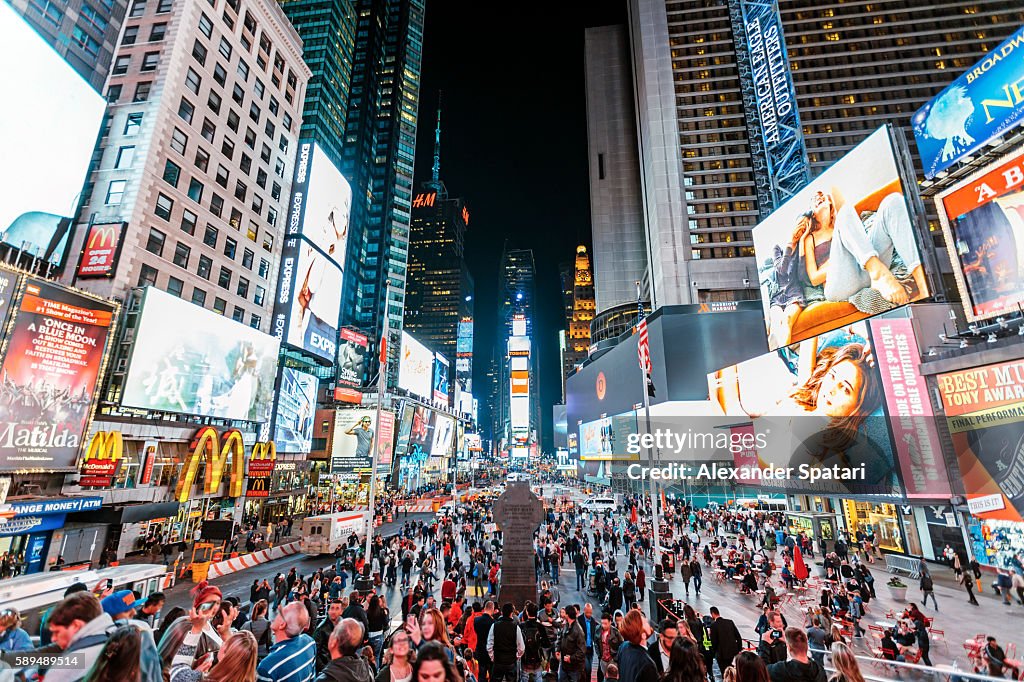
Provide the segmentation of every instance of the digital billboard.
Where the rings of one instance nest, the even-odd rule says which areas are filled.
[[[899,492],[884,406],[885,388],[874,362],[874,351],[865,321],[827,333],[709,374],[709,395],[716,413],[736,419],[739,426],[745,417],[765,440],[755,449],[761,469],[826,470],[855,478],[811,479],[797,475],[756,481],[757,486],[829,492],[892,496]]]
[[[316,413],[318,381],[317,377],[290,367],[283,367],[281,371],[280,388],[277,394],[274,441],[279,452],[291,453],[308,453],[310,449],[314,417]]]
[[[379,466],[391,464],[395,417],[391,411],[381,410],[380,437],[376,433],[376,410],[336,410],[335,422],[331,456],[331,472],[337,474],[369,474],[372,470],[372,457],[374,452],[378,455],[378,473],[385,473]]]
[[[9,94],[0,112],[4,160],[0,176],[0,241],[56,265],[62,264],[72,220],[76,212],[106,105],[105,101],[8,3],[0,3],[0,63],[21,66],[4,70],[3,90]]]
[[[1021,95],[1021,82],[1024,78],[1024,59],[1020,56],[1024,46],[1024,27],[1020,27],[991,52],[965,72],[917,111],[911,120],[918,149],[926,178],[931,178],[987,144],[992,139],[1020,125],[1024,118],[1024,99]]]
[[[114,276],[125,230],[127,223],[120,222],[114,223],[95,223],[88,226],[85,237],[76,273],[76,279],[109,278]]]
[[[936,203],[956,281],[968,320],[977,321],[1008,313],[1015,313],[1024,301],[1024,150],[988,166],[966,180],[953,186],[936,197]]]
[[[424,406],[418,405],[405,408],[411,411],[411,418],[407,453],[415,458],[419,456],[428,456],[432,448],[436,412]]]
[[[455,429],[455,421],[451,418],[445,415],[439,413],[435,413],[435,418],[433,436],[430,452],[431,456],[446,456],[450,453],[452,441]]]
[[[341,328],[339,337],[337,358],[338,372],[336,378],[338,384],[344,386],[357,387],[361,386],[365,375],[368,344],[368,339],[365,335],[347,328]]]
[[[6,339],[6,349],[0,374],[3,378],[0,405],[0,469],[73,469],[90,414],[97,382],[103,367],[110,330],[117,309],[115,305],[41,280],[26,278],[21,287],[21,296],[14,314],[13,325]]]
[[[457,328],[457,357],[463,357],[467,354],[471,355],[473,351],[473,341],[474,337],[473,326],[473,319],[470,317],[464,317],[460,319]]]
[[[398,387],[428,400],[431,398],[433,386],[432,379],[432,373],[434,362],[434,354],[410,335],[403,331],[401,341]]]
[[[433,399],[447,405],[448,404],[449,384],[449,364],[447,359],[439,353],[435,353],[434,357],[433,376]]]
[[[279,296],[275,308],[275,334],[286,344],[309,352],[331,362],[335,361],[337,350],[338,324],[341,302],[342,271],[325,256],[308,242],[299,239],[296,244],[290,244],[287,248],[288,253],[282,256]]]
[[[511,428],[515,431],[528,431],[530,426],[529,403],[529,396],[513,396],[510,401],[510,412]]]
[[[17,285],[19,277],[18,273],[0,268],[0,337],[2,337],[11,308],[13,300],[17,293]]]
[[[971,511],[977,517],[1019,521],[1024,520],[1024,359],[937,375],[937,383]]]
[[[777,349],[928,296],[926,276],[917,242],[917,228],[905,193],[916,192],[916,183],[902,183],[888,127],[881,127],[755,227],[752,231],[770,350]]]
[[[121,403],[128,407],[258,422],[268,422],[273,397],[279,347],[277,339],[250,327],[151,287],[146,287],[139,315],[128,369],[125,376]]]
[[[352,198],[352,191],[348,182],[319,146],[312,142],[300,142],[293,180],[292,200],[287,233],[289,237],[301,234],[306,239],[316,245],[320,252],[344,271]]]

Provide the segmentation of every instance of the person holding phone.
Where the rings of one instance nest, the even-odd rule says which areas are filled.
[[[193,587],[192,594],[194,598],[193,605],[187,616],[181,617],[180,621],[186,620],[192,625],[183,635],[171,658],[171,667],[182,665],[191,666],[205,655],[219,650],[223,643],[223,637],[214,627],[213,620],[219,614],[222,595],[220,589],[204,581]],[[165,648],[165,641],[170,637],[168,632],[161,641],[160,648],[163,655]]]
[[[767,612],[768,628],[762,635],[759,643],[757,652],[766,665],[787,660],[787,647],[783,636],[786,626],[780,613],[776,611]]]

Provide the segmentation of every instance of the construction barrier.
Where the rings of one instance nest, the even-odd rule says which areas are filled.
[[[245,569],[252,568],[264,563],[298,553],[300,541],[293,542],[233,558],[209,565],[208,579],[225,576]]]

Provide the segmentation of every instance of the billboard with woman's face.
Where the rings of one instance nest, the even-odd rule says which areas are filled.
[[[876,366],[873,348],[865,322],[859,322],[723,369],[709,375],[709,394],[714,408],[720,414],[752,422],[756,433],[764,434],[765,446],[756,448],[759,468],[793,468],[792,475],[779,480],[754,482],[759,485],[837,493],[896,495],[899,491],[884,405],[884,386]],[[814,480],[802,475],[807,469],[826,470],[839,476]]]
[[[909,209],[908,194],[916,191],[915,184],[902,182],[889,129],[885,126],[876,131],[752,230],[770,349],[780,348],[926,297],[929,291],[917,241],[917,227]]]

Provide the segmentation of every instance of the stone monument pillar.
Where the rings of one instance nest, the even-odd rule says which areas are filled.
[[[528,600],[536,603],[538,599],[533,540],[533,534],[543,519],[543,505],[539,498],[533,494],[527,482],[511,482],[506,484],[506,490],[496,501],[493,511],[495,521],[502,532],[501,580],[498,601],[498,606],[510,601],[518,609],[522,609]]]

